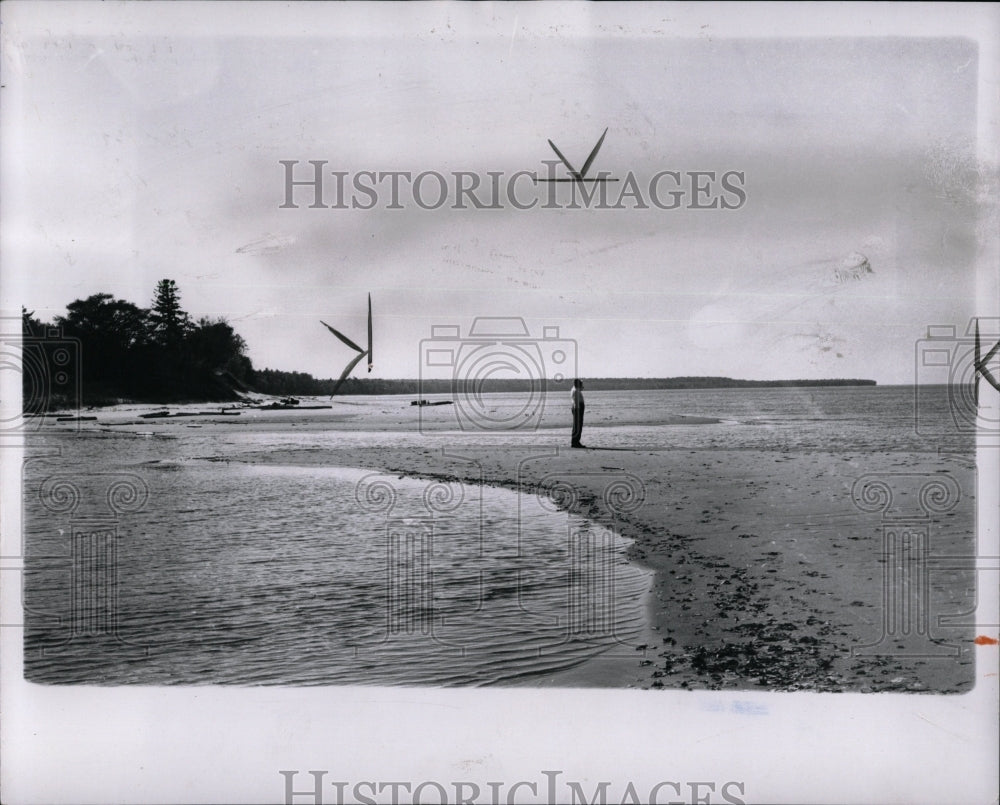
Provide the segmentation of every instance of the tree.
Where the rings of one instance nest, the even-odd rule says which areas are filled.
[[[131,302],[114,298],[111,294],[99,293],[82,300],[77,300],[67,305],[67,316],[55,318],[57,325],[62,326],[67,334],[71,333],[79,338],[104,342],[124,351],[145,345],[149,341],[148,328],[149,311],[139,308]]]
[[[171,279],[162,279],[157,284],[150,314],[153,340],[158,344],[166,347],[172,351],[178,351],[185,337],[192,329],[189,315],[181,308],[179,292],[175,281]]]
[[[65,336],[79,338],[86,372],[85,380],[127,379],[149,341],[149,312],[127,301],[118,299],[107,293],[99,293],[82,300],[77,300],[67,306],[67,316],[56,317],[55,324],[62,328]]]
[[[227,371],[242,380],[245,373],[245,355],[246,343],[223,318],[212,320],[203,317],[191,330],[186,341],[192,361],[196,367],[212,371]]]

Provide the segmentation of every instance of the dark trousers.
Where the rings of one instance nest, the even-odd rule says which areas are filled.
[[[585,405],[582,404],[572,407],[573,422],[571,444],[575,445],[580,443],[582,435]]]

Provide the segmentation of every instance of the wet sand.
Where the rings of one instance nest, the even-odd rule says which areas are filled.
[[[660,428],[660,447],[621,448],[623,427],[598,425],[584,430],[588,449],[570,450],[567,433],[543,428],[531,437],[482,438],[434,426],[431,438],[415,439],[392,433],[413,428],[414,410],[388,404],[383,415],[356,420],[342,404],[329,411],[273,412],[245,411],[239,416],[160,420],[136,419],[137,412],[154,409],[123,406],[99,411],[98,421],[73,424],[78,430],[181,438],[192,424],[219,434],[220,451],[191,458],[305,466],[354,466],[407,475],[501,486],[525,492],[547,491],[561,507],[613,527],[631,541],[630,558],[656,571],[649,607],[650,638],[634,658],[610,658],[554,677],[546,683],[570,686],[635,686],[652,688],[947,692],[969,691],[974,683],[972,627],[941,628],[936,618],[968,611],[975,604],[973,573],[954,568],[932,576],[930,590],[931,633],[956,651],[908,639],[880,645],[887,656],[854,656],[851,651],[878,642],[884,631],[882,522],[879,515],[861,511],[852,500],[851,488],[858,477],[875,472],[935,474],[944,462],[963,490],[963,504],[929,521],[934,554],[967,554],[974,526],[974,470],[970,460],[931,453],[850,450],[846,451],[670,448],[670,428]],[[265,449],[226,436],[257,429],[296,436]],[[674,419],[671,428],[713,427],[715,421]],[[308,431],[317,432],[316,446],[301,446]],[[338,433],[353,444],[338,447]]]

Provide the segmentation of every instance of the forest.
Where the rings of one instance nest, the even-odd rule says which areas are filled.
[[[256,377],[243,340],[225,320],[202,318],[194,322],[181,305],[179,288],[174,280],[164,279],[157,283],[149,309],[102,292],[69,304],[64,314],[47,323],[37,319],[32,311],[22,308],[22,364],[23,404],[24,410],[53,409],[75,405],[106,405],[124,402],[168,402],[237,400],[252,387]]]

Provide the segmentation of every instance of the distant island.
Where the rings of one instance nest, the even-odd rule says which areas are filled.
[[[193,321],[181,306],[179,289],[172,279],[158,281],[149,309],[101,292],[67,305],[67,314],[45,323],[22,307],[25,365],[35,368],[22,374],[25,413],[84,406],[100,406],[131,402],[152,403],[247,401],[254,394],[280,396],[330,396],[337,382],[334,378],[318,379],[307,373],[255,368],[246,353],[246,343],[224,319]],[[339,395],[415,395],[568,390],[571,379],[388,379],[351,377],[340,387]],[[583,378],[587,390],[625,390],[875,386],[874,379],[744,380],[725,377],[687,376],[668,378],[619,377]]]

